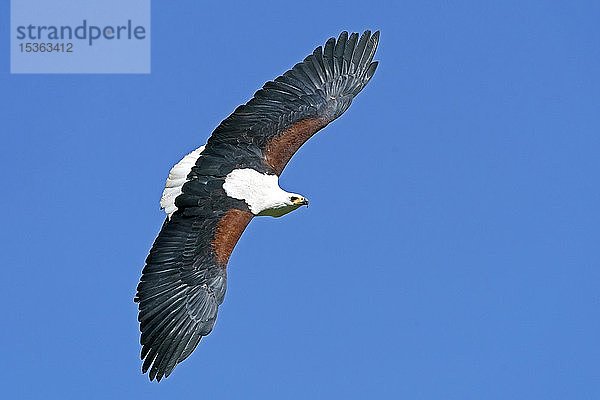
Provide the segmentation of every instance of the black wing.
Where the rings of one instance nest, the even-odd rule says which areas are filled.
[[[261,172],[281,174],[287,163],[300,146],[315,133],[344,113],[354,98],[370,80],[376,70],[377,62],[372,62],[379,40],[379,32],[365,31],[359,39],[357,33],[342,32],[337,39],[330,38],[322,49],[320,45],[314,52],[281,76],[265,84],[248,103],[239,107],[215,129],[208,142],[203,156],[191,173],[197,176],[208,170],[218,173],[224,173],[233,168],[253,168]]]
[[[135,299],[139,304],[138,319],[140,323],[143,365],[141,370],[145,373],[150,369],[150,380],[169,376],[175,366],[190,355],[202,337],[210,333],[216,320],[218,308],[222,302],[226,291],[226,266],[230,254],[245,228],[252,218],[252,214],[236,201],[223,198],[217,201],[219,191],[213,194],[213,200],[206,198],[202,207],[192,207],[174,214],[171,218],[166,220],[147,258]]]

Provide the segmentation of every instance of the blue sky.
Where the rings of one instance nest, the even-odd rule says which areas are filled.
[[[2,280],[2,386],[3,398],[195,398],[218,399],[260,398],[557,399],[596,399],[600,397],[600,231],[600,111],[600,6],[598,2],[486,1],[411,1],[382,4],[359,2],[228,3],[206,5],[191,1],[153,2],[151,75],[9,75],[8,2],[2,2],[0,74],[2,205],[4,223],[0,229]],[[342,30],[361,31],[368,28],[382,30],[377,73],[346,114],[304,145],[282,176],[282,187],[309,196],[312,205],[280,219],[256,218],[248,228],[230,260],[227,295],[214,331],[169,379],[157,385],[141,375],[134,292],[146,254],[164,218],[157,204],[169,169],[183,154],[204,143],[213,128],[252,93]]]

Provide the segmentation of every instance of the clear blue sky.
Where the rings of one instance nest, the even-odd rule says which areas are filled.
[[[8,75],[8,0],[1,3],[0,83],[2,196],[1,260],[2,274],[1,362],[0,393],[3,398],[163,399],[168,398],[227,399],[394,398],[425,399],[600,399],[600,211],[600,4],[595,1],[560,2],[526,1],[409,1],[386,5],[366,2],[221,3],[208,5],[191,1],[153,2],[151,75]],[[382,31],[378,72],[347,113],[303,147],[282,176],[282,187],[309,196],[312,205],[280,219],[255,218],[236,248],[229,265],[228,292],[214,331],[169,379],[157,385],[141,375],[136,305],[132,300],[146,254],[164,218],[158,204],[167,171],[183,154],[204,143],[213,128],[258,88],[299,61],[327,39],[345,29],[359,31],[369,28]]]

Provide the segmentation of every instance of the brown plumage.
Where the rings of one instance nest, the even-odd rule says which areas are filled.
[[[237,209],[230,209],[225,214],[217,223],[215,234],[212,242],[212,246],[215,253],[215,258],[218,264],[224,268],[226,268],[229,258],[236,244],[247,226],[254,216],[251,212]]]
[[[310,118],[297,122],[285,130],[280,134],[274,137],[267,143],[265,153],[266,161],[276,174],[280,175],[289,161],[299,148],[311,137],[321,129],[325,127],[330,122],[324,118]]]

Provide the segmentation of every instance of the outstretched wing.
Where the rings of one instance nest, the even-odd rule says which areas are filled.
[[[236,168],[254,168],[261,172],[280,175],[292,156],[311,136],[344,113],[354,98],[370,80],[376,70],[377,62],[372,62],[379,40],[379,32],[365,31],[359,39],[357,33],[342,32],[338,39],[330,38],[323,47],[319,46],[314,52],[281,76],[265,84],[248,103],[239,107],[217,127],[208,141],[203,157],[191,174],[199,174],[207,167],[213,168],[224,158],[232,162]]]
[[[205,148],[200,148],[186,156],[171,172],[160,203],[168,215],[146,261],[135,299],[139,303],[143,372],[150,370],[150,379],[160,380],[170,374],[175,366],[189,356],[202,337],[210,333],[226,291],[226,266],[230,254],[253,215],[244,201],[228,198],[223,188],[224,179],[233,169],[252,168],[262,173],[279,175],[298,148],[316,132],[341,115],[372,77],[377,66],[373,59],[380,34],[366,31],[359,39],[357,33],[342,32],[337,40],[332,38],[285,74],[264,85],[247,104],[239,107],[215,129]]]
[[[222,302],[226,291],[226,266],[231,252],[253,215],[233,200],[218,196],[218,189],[212,198],[206,198],[203,206],[176,213],[165,221],[147,259],[137,291],[135,301],[139,303],[139,316],[142,350],[141,356],[144,360],[142,370],[145,374],[150,368],[149,378],[159,380],[170,375],[175,366],[190,355],[202,337],[209,334],[214,326],[219,306]]]

